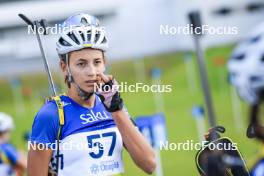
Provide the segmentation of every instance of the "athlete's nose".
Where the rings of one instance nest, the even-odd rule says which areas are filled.
[[[89,64],[89,65],[86,69],[86,75],[89,76],[96,76],[97,74],[97,68],[95,67],[91,64]]]

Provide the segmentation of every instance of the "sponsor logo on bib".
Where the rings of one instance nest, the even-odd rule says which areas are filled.
[[[92,110],[91,109],[91,113],[81,114],[80,117],[81,121],[82,119],[82,124],[92,123],[98,121],[107,119],[111,119],[110,118],[105,111],[100,112],[96,112],[96,113]]]

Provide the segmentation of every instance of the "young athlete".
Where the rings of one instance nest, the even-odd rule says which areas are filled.
[[[3,176],[22,176],[24,173],[26,169],[26,159],[22,154],[17,151],[13,145],[9,143],[11,132],[14,127],[14,125],[11,117],[8,115],[4,113],[0,112],[0,175]]]
[[[99,22],[95,17],[85,14],[78,14],[68,18],[63,24],[63,30],[57,42],[57,49],[60,59],[60,66],[64,76],[68,89],[66,94],[55,97],[44,105],[39,111],[36,116],[32,126],[31,147],[28,156],[28,176],[47,176],[49,168],[58,175],[68,176],[75,175],[104,176],[117,175],[124,172],[124,165],[122,159],[122,152],[123,146],[128,151],[131,157],[137,166],[150,175],[155,169],[156,165],[154,151],[134,125],[125,108],[117,88],[117,81],[110,75],[105,75],[105,52],[108,46],[108,42],[103,28],[99,26]],[[97,85],[103,85],[100,90]]]

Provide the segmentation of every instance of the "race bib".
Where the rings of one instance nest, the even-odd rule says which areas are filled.
[[[122,152],[123,144],[120,132],[118,131],[117,127],[113,127],[94,131],[78,133],[68,136],[61,141],[60,146],[60,152],[59,159],[60,157],[59,168],[59,176],[83,175],[90,176],[109,176],[121,173],[123,173],[124,169],[122,158]],[[53,168],[55,165],[55,161],[54,156],[52,162]],[[56,149],[53,153],[56,154]]]

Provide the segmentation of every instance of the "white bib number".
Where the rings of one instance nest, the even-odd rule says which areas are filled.
[[[116,126],[115,127],[99,130],[74,134],[71,135],[62,140],[60,146],[60,153],[59,176],[78,175],[99,176],[108,176],[124,172],[123,171],[122,152],[123,145],[121,135]],[[54,150],[54,155],[56,152]]]

